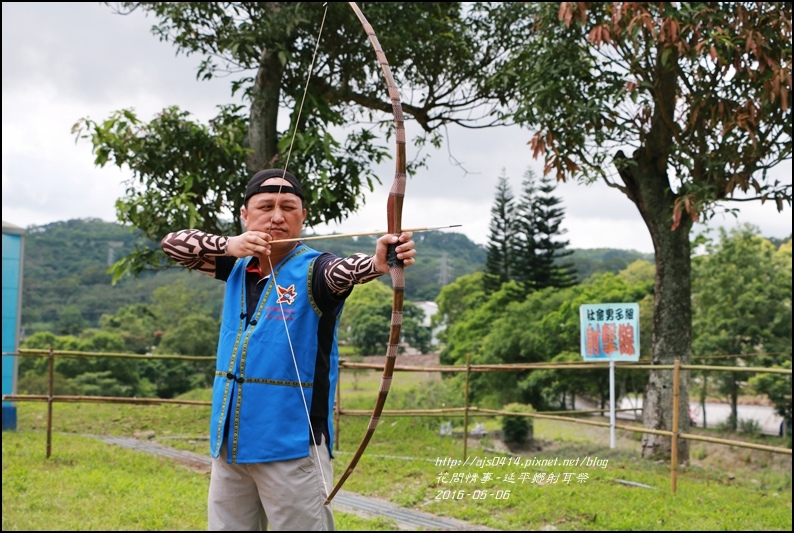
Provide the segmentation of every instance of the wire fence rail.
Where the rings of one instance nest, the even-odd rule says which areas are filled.
[[[468,424],[469,416],[517,416],[561,421],[665,436],[671,438],[671,491],[675,494],[677,487],[678,453],[678,439],[699,441],[788,455],[792,455],[792,449],[748,442],[711,437],[678,431],[680,415],[679,388],[681,371],[697,370],[786,374],[791,375],[792,369],[734,366],[717,366],[681,364],[677,358],[673,364],[614,363],[616,368],[639,370],[643,369],[670,370],[674,373],[673,384],[672,430],[659,430],[637,426],[585,419],[567,415],[578,415],[602,413],[606,410],[582,410],[559,412],[555,414],[540,412],[518,412],[480,408],[469,404],[469,379],[472,373],[485,372],[512,372],[544,369],[568,370],[609,368],[609,363],[542,363],[471,365],[438,365],[428,366],[394,365],[394,372],[411,372],[466,373],[464,407],[453,408],[384,410],[380,416],[432,416],[447,415],[462,416],[464,420],[463,443],[463,460],[467,459]],[[55,402],[81,402],[153,405],[173,404],[178,405],[211,406],[211,401],[72,395],[54,395],[54,362],[56,357],[112,357],[142,359],[173,359],[185,361],[214,361],[216,357],[206,356],[153,355],[108,352],[56,351],[51,348],[46,350],[38,349],[21,349],[17,352],[2,352],[3,356],[47,357],[49,361],[48,370],[48,395],[3,394],[2,402],[47,401],[46,457],[50,458],[52,451],[52,407]],[[351,410],[342,408],[341,379],[337,387],[334,415],[338,427],[341,423],[341,416],[370,416],[371,412],[366,410]],[[383,364],[349,362],[342,360],[338,369],[351,369],[383,370]],[[620,411],[636,411],[642,408],[631,408]]]

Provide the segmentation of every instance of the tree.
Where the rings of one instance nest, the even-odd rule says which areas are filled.
[[[392,308],[392,291],[382,283],[370,282],[356,287],[346,301],[339,327],[339,336],[355,346],[360,355],[369,355],[385,352],[389,339],[388,334]],[[432,333],[429,328],[422,326],[424,312],[417,306],[409,302],[404,302],[402,334],[401,340],[424,353],[428,351]]]
[[[513,240],[516,248],[512,251],[514,278],[521,284],[526,294],[549,287],[570,287],[575,281],[572,264],[561,261],[573,252],[566,249],[568,241],[557,240],[566,231],[560,228],[565,211],[558,206],[561,200],[553,195],[556,185],[546,176],[538,179],[533,170],[527,169],[522,184],[522,193],[516,210],[514,223],[515,233]]]
[[[111,396],[148,396],[151,391],[150,384],[140,377],[138,360],[121,357],[96,356],[98,357],[60,357],[55,360],[55,371],[61,393],[72,393]],[[56,336],[48,332],[36,333],[23,342],[23,348],[42,349],[51,347],[55,351],[69,351],[119,353],[125,350],[125,342],[121,335],[115,332],[84,330],[79,338],[71,335]],[[43,384],[36,377],[46,375],[48,363],[46,358],[25,358],[20,365],[20,376],[33,379],[25,384],[32,389],[40,389]]]
[[[515,231],[514,241],[515,245],[514,254],[514,280],[521,286],[524,296],[538,289],[537,283],[539,271],[537,243],[538,221],[538,215],[536,208],[537,183],[534,172],[530,169],[525,172],[522,182],[521,191],[517,205],[514,225]]]
[[[538,289],[549,287],[563,288],[573,285],[577,279],[572,263],[563,260],[572,254],[572,250],[566,249],[570,241],[562,241],[557,239],[567,231],[560,227],[564,216],[564,209],[558,207],[561,202],[560,198],[553,195],[556,185],[548,175],[541,177],[533,203],[533,210],[536,215],[536,235],[535,252],[537,265],[534,274],[535,284]]]
[[[166,333],[170,330],[181,327],[182,320],[191,315],[200,314],[213,319],[221,316],[225,284],[196,271],[183,269],[184,276],[171,283],[156,288],[151,295],[152,311],[158,319],[157,324]],[[198,355],[199,351],[192,354]]]
[[[83,331],[87,326],[87,322],[82,315],[79,308],[74,305],[65,305],[58,310],[58,319],[56,326],[60,334],[69,335],[77,335]]]
[[[100,319],[100,326],[103,331],[116,333],[124,339],[124,347],[121,351],[140,354],[150,353],[155,345],[156,341],[155,333],[158,329],[159,320],[149,305],[143,304],[133,304],[119,309],[112,315],[103,315]]]
[[[227,2],[120,2],[114,10],[125,15],[137,9],[158,18],[152,33],[176,46],[178,52],[203,56],[196,78],[207,80],[222,75],[232,75],[231,94],[242,94],[249,107],[223,105],[208,127],[194,122],[188,112],[170,106],[148,124],[143,124],[131,109],[120,110],[101,122],[84,117],[73,126],[76,136],[92,142],[96,165],[114,164],[133,171],[127,182],[127,195],[116,203],[118,219],[141,230],[156,242],[171,230],[199,226],[216,234],[242,229],[237,218],[247,177],[264,167],[286,168],[301,177],[310,209],[307,225],[340,220],[357,209],[362,195],[380,181],[370,164],[385,161],[390,151],[380,144],[376,131],[383,128],[392,137],[392,106],[384,86],[382,69],[354,12],[345,5],[332,3],[325,14],[323,3],[287,2],[232,3]],[[390,28],[377,36],[404,97],[401,108],[421,130],[413,141],[440,146],[440,130],[450,124],[485,126],[504,122],[489,108],[489,100],[471,81],[474,75],[485,71],[502,52],[482,45],[478,34],[481,22],[465,20],[461,3],[448,2],[403,3],[372,2],[365,5],[366,16],[374,28]],[[167,263],[158,248],[141,245],[114,266],[115,277]]]
[[[494,363],[532,363],[570,360],[568,353],[580,353],[581,333],[579,311],[580,305],[596,302],[608,303],[641,302],[652,289],[652,285],[644,280],[633,281],[610,272],[590,277],[586,282],[566,288],[548,288],[531,293],[524,300],[502,308],[501,315],[489,321],[487,334],[482,338],[480,351],[489,355]],[[609,375],[604,372],[592,371],[571,373],[558,371],[551,381],[534,371],[525,375],[519,375],[517,389],[522,395],[512,400],[529,403],[539,409],[561,402],[561,398],[554,398],[548,394],[569,394],[575,385],[580,395],[589,394],[605,403],[607,390],[603,388],[604,380]]]
[[[142,373],[156,388],[157,396],[163,398],[171,398],[195,388],[211,388],[215,372],[214,361],[202,362],[181,361],[176,359],[151,359],[144,362]],[[160,355],[170,354],[188,356],[215,356],[218,344],[219,328],[218,320],[203,314],[188,314],[164,334],[155,354]]]
[[[704,239],[704,254],[693,258],[693,328],[696,333],[693,337],[693,355],[699,359],[699,364],[738,366],[771,366],[791,358],[791,261],[776,260],[777,252],[771,242],[758,235],[758,228],[745,225],[729,232],[719,228],[719,240]],[[716,375],[703,372],[701,402],[705,413],[706,380],[712,376],[718,392],[729,399],[731,407],[730,427],[736,432],[738,422],[737,407],[741,389],[752,376],[745,372],[717,372]]]
[[[489,225],[490,230],[487,247],[487,253],[483,279],[486,294],[491,294],[500,288],[503,283],[512,279],[514,244],[514,223],[515,211],[514,198],[509,186],[508,179],[503,171],[498,182],[494,204],[491,210],[491,219]]]
[[[781,429],[781,437],[784,433],[783,427],[789,428],[784,432],[788,438],[788,446],[791,447],[792,437],[791,433],[792,417],[792,382],[790,374],[763,373],[750,378],[749,383],[753,390],[759,393],[766,394],[773,404],[778,415],[783,418],[783,426]],[[790,359],[775,367],[791,370],[792,363]]]
[[[658,3],[527,3],[500,4],[482,7],[500,40],[512,40],[514,47],[499,69],[501,74],[486,79],[500,92],[509,117],[534,132],[530,142],[534,157],[545,160],[544,174],[555,172],[558,180],[574,179],[585,182],[601,179],[627,196],[636,206],[653,238],[656,266],[652,364],[690,363],[692,350],[690,232],[695,221],[708,219],[729,200],[739,200],[743,191],[751,200],[773,201],[779,210],[791,202],[791,186],[767,175],[778,162],[791,159],[791,4],[782,2]],[[643,422],[646,428],[670,430],[672,418],[672,372],[652,370],[644,396]],[[670,438],[646,433],[642,441],[643,455],[669,455]],[[679,411],[686,412],[689,394],[688,382],[681,383]],[[688,443],[683,440],[678,453],[682,462],[688,459]],[[687,419],[683,416],[679,430],[685,430]],[[614,165],[617,176],[608,170]]]

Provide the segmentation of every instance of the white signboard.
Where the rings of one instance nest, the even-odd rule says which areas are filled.
[[[639,360],[639,305],[635,303],[604,303],[602,304],[585,304],[580,306],[581,346],[581,355],[585,361],[626,361],[635,362]]]

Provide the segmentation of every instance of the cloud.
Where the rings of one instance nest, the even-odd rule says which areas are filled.
[[[114,167],[95,168],[89,142],[76,142],[70,128],[79,118],[103,119],[121,108],[133,108],[142,120],[148,120],[165,107],[175,104],[203,121],[215,115],[217,105],[232,102],[229,80],[196,81],[197,57],[176,56],[176,48],[150,34],[153,20],[138,12],[125,16],[114,14],[108,6],[92,3],[10,3],[3,3],[3,88],[2,149],[3,219],[19,226],[39,225],[75,218],[96,218],[115,221],[114,201],[122,195],[126,172]],[[532,160],[527,144],[530,134],[517,128],[484,130],[450,129],[447,146],[431,154],[430,163],[408,180],[403,217],[404,227],[418,227],[463,224],[457,229],[478,244],[486,244],[492,206],[499,176],[508,175],[514,194],[519,194],[523,175],[529,168],[541,175],[541,163]],[[576,248],[611,247],[653,252],[651,239],[635,206],[618,191],[601,184],[560,183],[556,190],[565,211],[563,239]],[[316,231],[356,232],[386,229],[385,205],[394,172],[393,161],[375,168],[383,183],[363,199],[365,205],[341,225],[317,227]],[[777,214],[774,206],[742,204],[738,222],[754,223],[765,236],[782,238],[791,234],[791,208]],[[791,161],[775,170],[777,175],[791,184]],[[737,220],[732,217],[716,217],[710,225],[736,226]],[[409,120],[406,125],[408,139],[417,133]],[[415,156],[409,144],[408,159]]]

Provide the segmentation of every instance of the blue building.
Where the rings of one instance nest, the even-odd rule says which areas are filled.
[[[2,246],[2,395],[16,394],[18,357],[14,354],[18,351],[21,319],[21,299],[23,272],[24,244],[24,229],[3,220]],[[2,430],[16,430],[17,420],[16,406],[10,402],[2,401]]]

